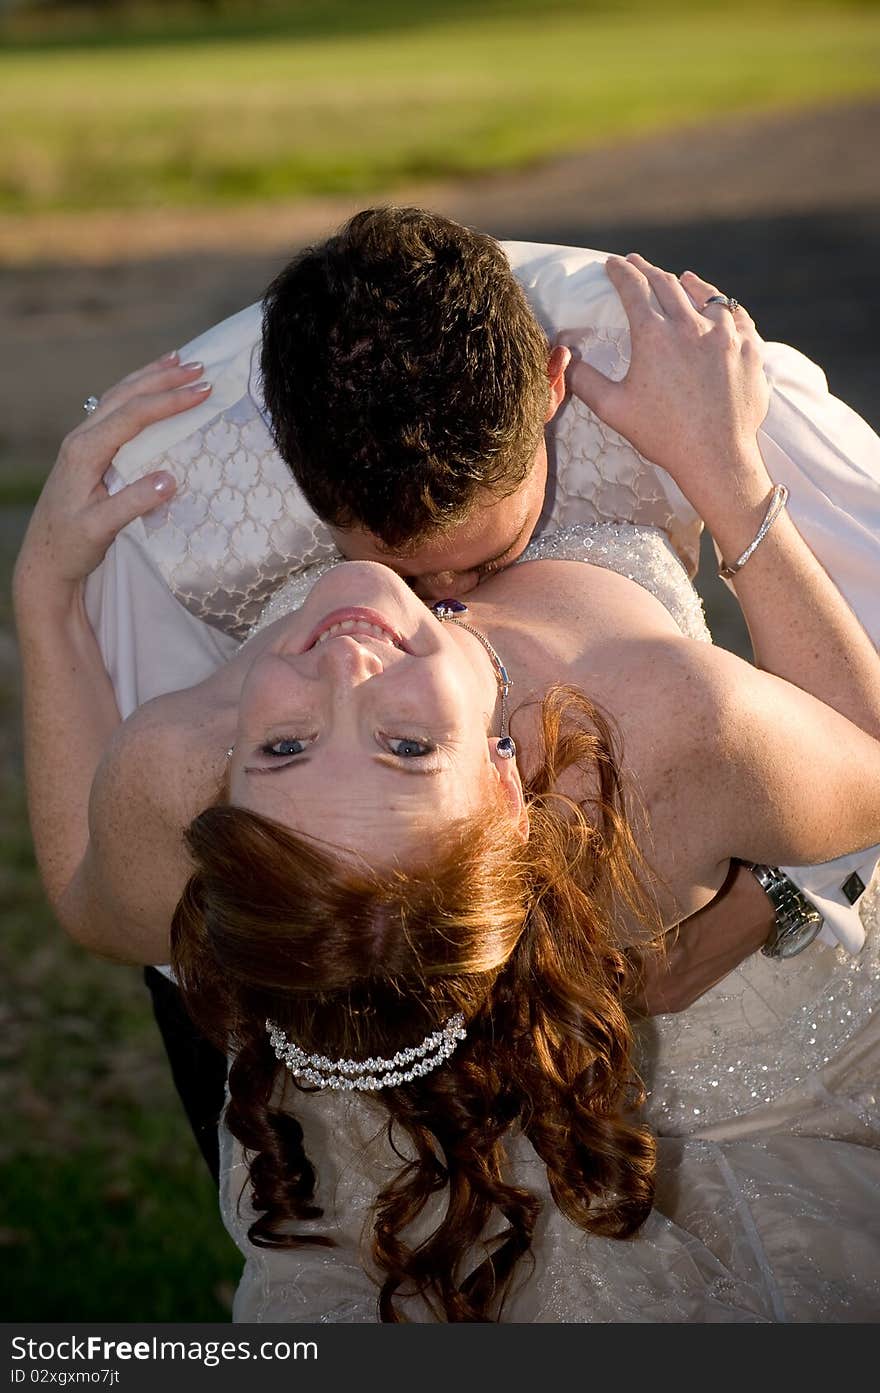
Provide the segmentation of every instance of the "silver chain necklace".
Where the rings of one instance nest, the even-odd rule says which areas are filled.
[[[495,648],[483,634],[459,616],[468,613],[468,606],[463,602],[452,597],[435,602],[430,609],[440,621],[454,624],[470,633],[481,645],[488,655],[494,671],[500,696],[500,732],[496,748],[499,755],[503,758],[513,758],[516,752],[515,743],[508,732],[508,723],[507,700],[511,684],[511,680],[507,670]]]

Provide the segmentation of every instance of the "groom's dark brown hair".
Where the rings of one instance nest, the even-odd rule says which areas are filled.
[[[539,443],[548,406],[548,343],[497,241],[438,215],[414,208],[382,208],[359,212],[337,235],[297,256],[270,285],[264,303],[261,367],[265,397],[278,448],[314,511],[331,526],[365,528],[390,549],[406,549],[466,517],[483,489],[501,497],[513,492],[527,475]]]

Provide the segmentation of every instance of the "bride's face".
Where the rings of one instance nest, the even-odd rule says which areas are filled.
[[[230,801],[381,865],[430,853],[431,839],[448,821],[472,815],[499,789],[506,796],[513,817],[521,818],[521,793],[513,761],[498,760],[495,751],[497,682],[488,656],[473,636],[455,626],[441,623],[388,568],[365,561],[340,565],[315,585],[302,609],[278,623],[247,674],[241,691],[234,751],[230,761]]]

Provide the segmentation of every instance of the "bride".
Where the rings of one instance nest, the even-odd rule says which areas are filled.
[[[669,470],[732,560],[763,532],[737,583],[760,661],[797,687],[710,648],[685,576],[656,531],[632,530],[628,579],[608,568],[621,541],[614,529],[576,530],[482,587],[469,611],[428,612],[392,571],[364,562],[331,568],[306,597],[280,593],[265,623],[222,670],[196,688],[151,702],[121,727],[81,605],[82,583],[118,527],[156,502],[147,479],[108,500],[97,483],[112,453],[140,426],[188,403],[139,379],[69,444],[37,510],[15,577],[25,672],[30,801],[40,866],[62,923],[91,948],[130,961],[164,961],[173,914],[177,968],[202,1026],[233,1047],[225,1208],[249,1261],[236,1313],[242,1317],[374,1319],[378,1281],[382,1318],[487,1318],[540,1319],[726,1319],[833,1318],[877,1308],[877,1248],[868,1221],[877,1154],[806,1138],[731,1144],[723,1154],[698,1141],[678,1146],[677,1188],[631,1246],[609,1242],[644,1223],[654,1187],[652,1142],[632,1112],[638,1097],[622,996],[628,978],[624,948],[702,908],[724,882],[731,858],[776,864],[826,860],[880,839],[880,668],[871,644],[784,514],[753,441],[767,401],[751,334],[720,307],[700,318],[672,279],[653,278],[662,313],[652,309],[643,272],[614,264],[634,333],[633,368],[624,384],[585,383],[643,451]],[[732,1170],[757,1194],[772,1181],[774,1194],[748,1225],[716,1202]],[[790,1254],[791,1221],[810,1217],[820,1270]],[[253,1156],[251,1191],[238,1207],[240,1157],[229,1134]],[[327,1074],[390,1087],[326,1091]]]

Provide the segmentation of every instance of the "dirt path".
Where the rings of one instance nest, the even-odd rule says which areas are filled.
[[[530,172],[396,192],[397,200],[423,202],[502,236],[639,250],[677,269],[692,263],[752,307],[768,336],[789,338],[828,366],[840,391],[867,413],[874,412],[873,381],[876,352],[870,306],[880,302],[876,251],[880,229],[879,101],[826,110],[731,121],[559,159]],[[0,467],[6,478],[45,467],[61,434],[78,417],[81,400],[130,368],[175,345],[258,297],[274,270],[298,244],[331,231],[358,203],[340,200],[224,213],[101,215],[20,222],[0,218]]]

